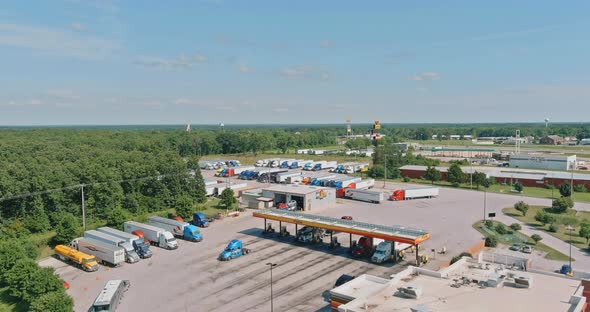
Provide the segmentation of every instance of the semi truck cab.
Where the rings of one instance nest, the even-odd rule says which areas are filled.
[[[240,240],[231,240],[225,250],[219,255],[219,260],[223,261],[227,261],[241,256],[248,253],[249,251],[248,249],[244,249],[242,245],[242,241]]]
[[[387,261],[391,259],[392,253],[392,242],[385,241],[380,243],[379,243],[371,259],[372,262],[377,263],[382,263]]]
[[[209,226],[210,225],[208,220],[204,214],[205,213],[199,212],[197,212],[193,214],[193,219],[192,224],[204,228]]]
[[[199,231],[197,227],[195,225],[189,224],[190,225],[184,227],[183,236],[184,239],[197,242],[202,241],[202,235]]]
[[[141,238],[134,241],[133,242],[133,246],[135,250],[140,257],[144,259],[149,258],[152,256],[152,252],[149,248],[149,245],[145,243],[143,237],[139,237]]]

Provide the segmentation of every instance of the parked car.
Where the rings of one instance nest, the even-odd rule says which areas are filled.
[[[515,243],[508,249],[515,251],[520,251],[522,248],[521,244],[517,243]]]
[[[351,216],[342,216],[341,219],[346,220],[353,220],[353,217]]]
[[[524,245],[526,246],[523,246],[521,251],[524,253],[528,253],[528,254],[532,253],[533,249],[533,247],[528,245]]]

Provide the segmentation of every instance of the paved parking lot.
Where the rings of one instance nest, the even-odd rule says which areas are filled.
[[[349,258],[347,251],[348,234],[338,234],[343,247],[332,249],[326,243],[314,246],[296,245],[291,238],[280,239],[275,236],[262,236],[263,220],[253,217],[249,211],[240,216],[214,222],[210,228],[202,229],[204,241],[197,243],[179,241],[179,250],[170,251],[152,247],[155,255],[150,259],[112,269],[102,267],[96,273],[86,273],[53,259],[44,260],[42,264],[57,267],[57,273],[72,285],[68,292],[75,298],[75,311],[86,311],[105,282],[110,279],[130,279],[131,287],[122,302],[120,311],[268,311],[270,304],[270,273],[266,263],[270,262],[279,264],[273,271],[274,304],[277,311],[292,311],[329,310],[324,296],[341,274],[358,275],[364,273],[387,277],[403,269],[406,263],[376,265],[366,261]],[[421,251],[436,259],[427,266],[436,269],[438,265],[472,246],[483,238],[471,225],[483,217],[483,193],[451,189],[441,189],[439,198],[397,202],[387,201],[381,204],[375,204],[339,199],[336,207],[312,211],[316,214],[337,217],[349,215],[360,221],[386,225],[400,225],[423,229],[431,232],[431,239],[425,242]],[[217,256],[231,239],[242,239],[245,247],[253,250],[252,254],[227,262],[219,262]],[[512,205],[522,197],[488,193],[487,211],[500,213],[502,208]],[[561,263],[533,258],[535,262],[547,269],[558,267]],[[402,185],[378,183],[376,187],[389,193]],[[548,204],[548,200],[526,198],[530,204]],[[439,250],[445,245],[448,251],[446,255],[432,254],[431,249]],[[204,171],[204,177],[212,179],[213,171]],[[249,181],[250,186],[262,186],[267,185]],[[288,231],[294,234],[294,225],[288,225]],[[579,264],[587,263],[588,259],[580,259]],[[413,260],[414,254],[409,254],[407,260]],[[540,259],[540,255],[530,255]],[[278,222],[274,226],[278,231]]]

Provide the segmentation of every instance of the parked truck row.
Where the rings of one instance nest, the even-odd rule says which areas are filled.
[[[199,166],[201,169],[210,170],[216,170],[220,168],[231,167],[236,167],[240,166],[240,161],[236,160],[202,160],[204,161],[199,161]]]
[[[204,238],[197,227],[209,227],[209,221],[202,212],[195,212],[191,222],[186,222],[178,217],[171,219],[155,216],[148,217],[148,224],[132,221],[128,221],[123,224],[124,231],[107,227],[101,227],[95,230],[88,230],[84,232],[83,237],[76,238],[67,245],[59,245],[54,248],[57,257],[63,261],[71,263],[89,272],[98,270],[97,263],[115,267],[120,265],[124,262],[133,263],[153,256],[149,246],[153,245],[167,249],[178,249],[178,243],[175,237],[181,238],[188,241],[199,242]]]

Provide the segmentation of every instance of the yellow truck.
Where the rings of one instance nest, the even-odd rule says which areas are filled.
[[[84,270],[89,272],[98,271],[98,264],[96,260],[95,256],[89,255],[64,245],[57,245],[54,250],[58,258],[63,261],[67,261],[72,262]]]

